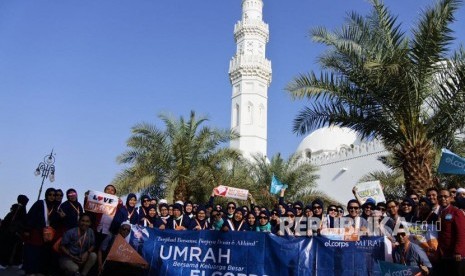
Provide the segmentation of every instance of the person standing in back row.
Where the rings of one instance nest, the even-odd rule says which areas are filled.
[[[439,263],[437,275],[456,275],[465,276],[465,214],[457,208],[451,205],[451,199],[450,192],[445,189],[439,191],[438,200],[441,206],[439,219],[440,221],[441,229],[438,233],[438,249]]]

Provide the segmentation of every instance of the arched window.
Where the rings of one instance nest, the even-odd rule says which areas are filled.
[[[247,119],[246,123],[249,124],[253,124],[253,104],[250,102],[248,102],[247,107]]]
[[[264,127],[265,126],[266,116],[266,112],[265,108],[263,104],[262,103],[259,107],[259,122],[258,122],[260,127]]]
[[[238,125],[239,127],[240,121],[240,108],[239,104],[236,104],[234,110],[233,125],[237,127]]]

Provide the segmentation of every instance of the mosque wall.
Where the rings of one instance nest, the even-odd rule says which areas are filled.
[[[327,152],[321,153],[315,156],[311,156],[308,160],[318,168],[317,174],[320,176],[317,182],[319,190],[325,193],[345,206],[350,199],[354,198],[352,191],[353,186],[365,175],[374,171],[387,171],[388,169],[385,165],[378,161],[378,157],[389,154],[380,141],[371,141],[373,142],[363,143],[351,147],[343,148],[334,152]]]

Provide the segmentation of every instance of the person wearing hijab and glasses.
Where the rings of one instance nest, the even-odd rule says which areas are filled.
[[[58,214],[60,215],[65,231],[74,228],[78,226],[79,219],[84,213],[84,209],[82,209],[82,205],[78,201],[78,197],[77,193],[75,189],[68,189],[66,192],[66,196],[67,200],[61,204],[58,208]]]

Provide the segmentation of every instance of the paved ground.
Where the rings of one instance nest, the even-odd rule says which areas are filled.
[[[0,276],[12,276],[21,275],[25,275],[24,271],[16,268],[9,268],[5,269],[0,269]]]

